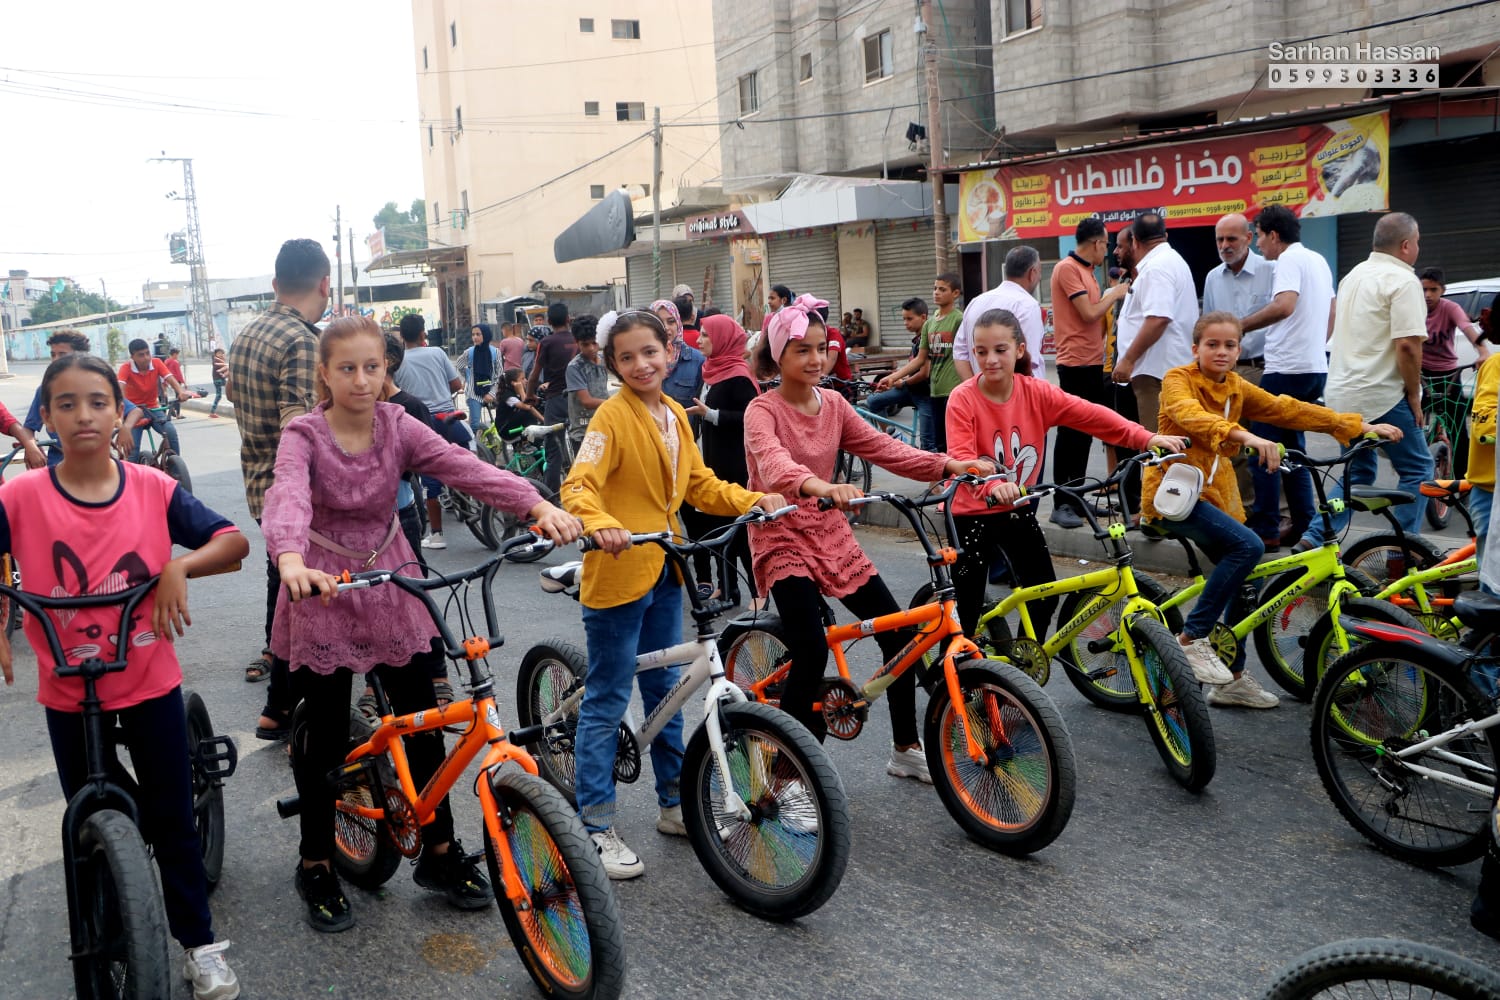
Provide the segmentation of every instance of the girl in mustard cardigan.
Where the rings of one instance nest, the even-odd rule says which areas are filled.
[[[684,499],[705,513],[736,517],[758,505],[769,512],[784,505],[779,496],[756,493],[720,480],[704,465],[682,407],[662,392],[672,342],[659,317],[642,309],[604,315],[597,328],[605,364],[622,383],[622,390],[596,409],[560,496],[565,509],[579,518],[599,548],[585,555],[580,596],[589,660],[586,691],[576,729],[576,791],[579,810],[611,878],[626,879],[642,875],[645,866],[616,833],[613,770],[617,731],[630,699],[632,678],[636,676],[647,715],[678,683],[676,666],[635,674],[637,653],[670,647],[681,641],[682,581],[671,571],[659,546],[630,547],[630,534],[671,530]],[[678,789],[684,750],[680,712],[665,727],[650,747],[659,806],[658,832],[685,837]]]
[[[1342,414],[1286,396],[1273,396],[1235,374],[1242,330],[1238,319],[1229,313],[1216,311],[1201,316],[1193,330],[1194,363],[1169,370],[1163,379],[1158,429],[1162,435],[1186,435],[1191,442],[1186,459],[1203,472],[1205,481],[1197,504],[1183,521],[1161,520],[1152,502],[1163,473],[1159,466],[1145,470],[1142,487],[1142,521],[1153,522],[1196,543],[1216,564],[1179,637],[1198,680],[1209,685],[1208,704],[1272,709],[1280,699],[1263,689],[1242,664],[1233,674],[1219,659],[1207,637],[1265,550],[1258,536],[1244,524],[1245,517],[1230,459],[1241,447],[1252,447],[1268,470],[1275,472],[1281,460],[1277,444],[1253,435],[1240,424],[1241,417],[1291,429],[1325,431],[1346,442],[1364,432],[1399,441],[1402,431],[1388,424],[1370,425],[1358,414]]]

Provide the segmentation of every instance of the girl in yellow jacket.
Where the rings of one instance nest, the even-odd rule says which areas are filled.
[[[635,674],[637,653],[671,647],[681,641],[682,583],[657,545],[631,548],[630,534],[672,530],[684,500],[708,514],[737,517],[757,505],[769,511],[784,506],[780,496],[759,494],[720,480],[704,465],[682,407],[661,391],[670,360],[670,338],[659,317],[640,309],[602,316],[597,331],[605,363],[623,388],[596,409],[560,495],[564,509],[578,517],[599,548],[585,555],[580,596],[589,660],[586,691],[575,736],[576,793],[580,815],[600,852],[607,875],[618,880],[640,876],[645,867],[616,832],[613,769],[617,731],[630,699],[632,678],[636,676],[647,715],[677,685],[679,672],[675,666]],[[659,806],[658,831],[684,837],[679,785],[683,756],[682,717],[678,712],[650,747]]]
[[[1163,474],[1160,467],[1147,468],[1142,483],[1142,521],[1154,521],[1197,544],[1216,564],[1179,637],[1198,680],[1210,684],[1208,704],[1274,708],[1278,697],[1264,690],[1241,663],[1234,673],[1221,662],[1207,637],[1264,552],[1263,542],[1247,526],[1230,458],[1243,447],[1254,448],[1268,470],[1275,472],[1281,463],[1277,444],[1254,435],[1239,424],[1241,416],[1289,429],[1324,431],[1346,441],[1368,431],[1399,441],[1401,430],[1390,425],[1370,425],[1358,414],[1342,414],[1286,396],[1274,396],[1235,374],[1242,330],[1238,319],[1228,312],[1213,311],[1200,317],[1192,332],[1195,363],[1169,370],[1163,379],[1158,430],[1165,435],[1185,435],[1192,441],[1186,459],[1203,472],[1204,481],[1198,502],[1183,521],[1162,521],[1152,502]]]

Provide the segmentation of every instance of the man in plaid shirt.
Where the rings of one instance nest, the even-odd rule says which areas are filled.
[[[313,239],[297,239],[284,242],[275,261],[275,302],[236,336],[227,354],[229,376],[226,389],[241,435],[241,463],[249,511],[259,524],[265,495],[272,482],[280,432],[291,420],[312,410],[316,403],[315,378],[319,330],[312,324],[323,316],[330,294],[330,262],[322,247]],[[264,739],[282,739],[288,734],[295,700],[291,692],[288,663],[269,657],[269,636],[281,577],[267,554],[266,650],[246,670],[246,681],[271,680],[256,735]]]

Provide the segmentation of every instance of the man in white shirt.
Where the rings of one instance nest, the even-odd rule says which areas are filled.
[[[972,349],[974,327],[979,317],[991,309],[1006,309],[1018,318],[1031,362],[1031,375],[1045,378],[1045,365],[1042,355],[1044,328],[1041,307],[1034,293],[1041,279],[1042,271],[1039,252],[1029,246],[1018,246],[1007,252],[1004,264],[1004,280],[1001,285],[978,296],[965,307],[962,323],[954,341],[954,363],[961,380],[966,381],[973,376]]]
[[[1245,331],[1265,330],[1265,367],[1260,386],[1268,392],[1315,404],[1322,396],[1328,369],[1326,345],[1334,320],[1334,289],[1331,270],[1323,257],[1300,243],[1300,221],[1286,206],[1266,205],[1255,221],[1261,252],[1276,265],[1270,302],[1241,318]],[[1315,516],[1315,499],[1309,470],[1273,474],[1257,463],[1252,470],[1255,487],[1255,505],[1246,523],[1270,547],[1280,542],[1279,494],[1284,486],[1291,519],[1291,537],[1300,537]],[[1305,434],[1258,422],[1250,426],[1251,434],[1305,451]]]
[[[1120,315],[1117,340],[1118,358],[1111,373],[1115,384],[1129,384],[1136,399],[1140,425],[1157,432],[1162,378],[1169,369],[1192,362],[1192,330],[1199,316],[1196,287],[1186,261],[1168,244],[1165,219],[1155,212],[1141,215],[1132,226],[1136,275]]]
[[[1393,425],[1403,431],[1403,438],[1382,448],[1398,475],[1399,488],[1412,494],[1416,502],[1395,507],[1393,513],[1407,535],[1417,535],[1426,502],[1419,489],[1421,482],[1433,475],[1433,463],[1422,429],[1420,363],[1426,336],[1426,309],[1421,285],[1413,267],[1419,253],[1419,228],[1410,214],[1393,212],[1380,217],[1374,230],[1372,255],[1348,273],[1338,287],[1338,304],[1330,348],[1331,355],[1325,397],[1327,406],[1337,411],[1367,414],[1367,422]],[[1350,485],[1371,485],[1376,479],[1376,452],[1368,449],[1355,455],[1347,465]],[[1294,550],[1301,551],[1323,543],[1322,524],[1314,519]],[[1334,536],[1341,535],[1350,517],[1346,511],[1333,517]],[[1342,496],[1342,488],[1336,484],[1329,496]]]

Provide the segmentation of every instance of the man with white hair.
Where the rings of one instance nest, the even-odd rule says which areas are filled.
[[[1020,324],[1031,366],[1029,372],[1017,372],[1044,378],[1045,368],[1042,353],[1044,326],[1040,304],[1034,294],[1041,279],[1042,270],[1039,253],[1031,246],[1019,246],[1010,250],[1005,257],[1003,284],[978,296],[965,307],[962,322],[953,344],[954,365],[962,382],[973,376],[972,353],[973,331],[979,317],[992,309],[1004,309],[1015,315]]]

